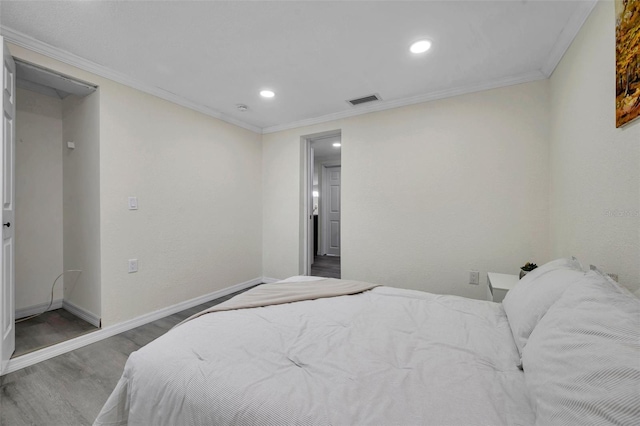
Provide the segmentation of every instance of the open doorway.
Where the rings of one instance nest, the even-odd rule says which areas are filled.
[[[100,329],[99,196],[99,93],[96,86],[15,58],[16,80],[15,152],[13,174],[15,189],[15,250],[13,269],[15,273],[15,346],[13,358]]]
[[[341,133],[332,133],[309,138],[312,173],[311,201],[313,222],[311,226],[312,256],[308,275],[332,278],[341,278],[341,176],[342,172],[341,151]]]

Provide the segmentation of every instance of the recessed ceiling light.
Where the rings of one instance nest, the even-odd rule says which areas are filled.
[[[273,91],[269,90],[262,90],[260,93],[261,96],[267,98],[271,98],[275,96],[275,94]]]
[[[416,54],[423,53],[427,51],[431,48],[432,43],[428,40],[421,40],[414,42],[410,47],[411,52]]]
[[[334,144],[333,142],[333,147],[341,147],[341,143],[339,142],[335,142]]]

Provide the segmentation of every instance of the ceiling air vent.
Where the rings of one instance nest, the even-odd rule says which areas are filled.
[[[362,104],[381,100],[381,98],[376,94],[372,94],[374,95],[370,95],[363,97],[355,99],[350,100],[346,101],[353,106],[356,106]]]

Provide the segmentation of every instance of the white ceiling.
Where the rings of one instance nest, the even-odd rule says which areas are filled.
[[[333,136],[321,137],[317,139],[311,140],[311,145],[314,150],[314,158],[320,158],[325,159],[337,157],[341,156],[341,147],[334,147],[333,144],[337,142],[341,142],[341,135],[335,135]]]
[[[308,1],[260,2],[248,1],[172,2],[102,1],[31,2],[2,0],[0,4],[2,33],[9,41],[39,50],[62,60],[254,130],[266,132],[469,92],[548,77],[593,7],[594,1],[386,1]],[[433,47],[426,55],[416,56],[408,51],[409,43],[421,38],[432,39]],[[344,101],[378,92],[384,101],[353,107]],[[263,87],[275,90],[276,97],[264,100],[258,93]],[[238,111],[236,104],[247,104],[249,111]]]

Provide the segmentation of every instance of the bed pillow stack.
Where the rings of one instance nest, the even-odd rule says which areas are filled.
[[[640,300],[629,292],[597,271],[589,271],[581,280],[570,285],[544,315],[530,335],[522,353],[522,358],[526,382],[536,413],[536,425],[601,424],[636,425],[640,420]]]
[[[508,292],[502,303],[509,322],[514,339],[519,352],[521,355],[531,333],[548,310],[561,296],[570,285],[584,278],[584,272],[579,262],[574,258],[565,258],[552,261],[530,272],[520,280],[516,286]]]

